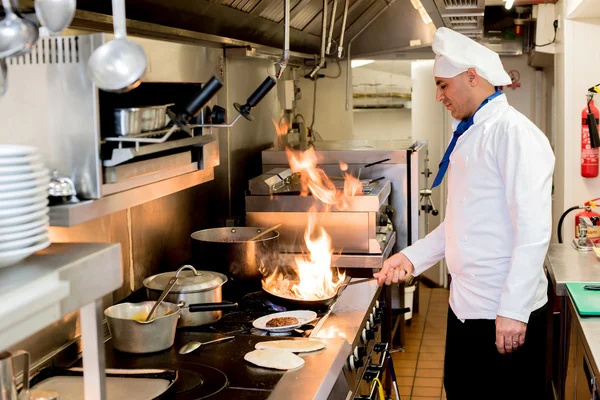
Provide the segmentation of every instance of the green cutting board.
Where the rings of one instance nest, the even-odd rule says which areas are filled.
[[[584,289],[584,286],[590,284],[599,284],[597,283],[587,282],[583,283],[579,282],[573,282],[565,284],[573,300],[580,315],[585,316],[600,316],[600,291],[590,290]]]

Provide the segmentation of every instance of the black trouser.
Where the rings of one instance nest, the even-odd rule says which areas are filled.
[[[546,362],[546,305],[531,314],[527,327],[525,344],[512,353],[503,355],[498,352],[495,343],[495,320],[466,320],[463,324],[456,316],[449,308],[444,371],[444,384],[448,400],[468,400],[472,399],[483,400],[535,400],[544,398]]]

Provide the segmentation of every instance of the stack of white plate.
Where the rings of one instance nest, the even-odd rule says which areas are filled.
[[[48,194],[49,172],[44,166],[35,147],[16,145],[0,145],[0,268],[15,264],[36,252],[50,246],[47,229],[49,222]]]

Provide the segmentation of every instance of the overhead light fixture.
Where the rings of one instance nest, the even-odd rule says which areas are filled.
[[[351,66],[352,68],[356,68],[373,63],[375,61],[373,60],[351,60]]]
[[[505,8],[508,10],[510,10],[512,8],[514,4],[514,0],[506,0],[505,4]]]
[[[411,2],[413,6],[419,13],[423,21],[426,25],[432,23],[432,20],[423,6],[420,0],[411,0]]]

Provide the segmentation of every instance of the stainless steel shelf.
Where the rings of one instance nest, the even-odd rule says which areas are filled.
[[[107,196],[94,200],[83,201],[78,203],[52,206],[49,213],[51,226],[62,226],[67,227],[76,225],[129,208],[139,205],[212,180],[214,179],[214,168],[209,168],[178,176]]]
[[[36,253],[20,263],[12,266],[0,269],[0,351],[4,350],[51,324],[68,314],[90,304],[122,286],[121,244],[79,243],[68,244],[53,244],[46,249]]]

